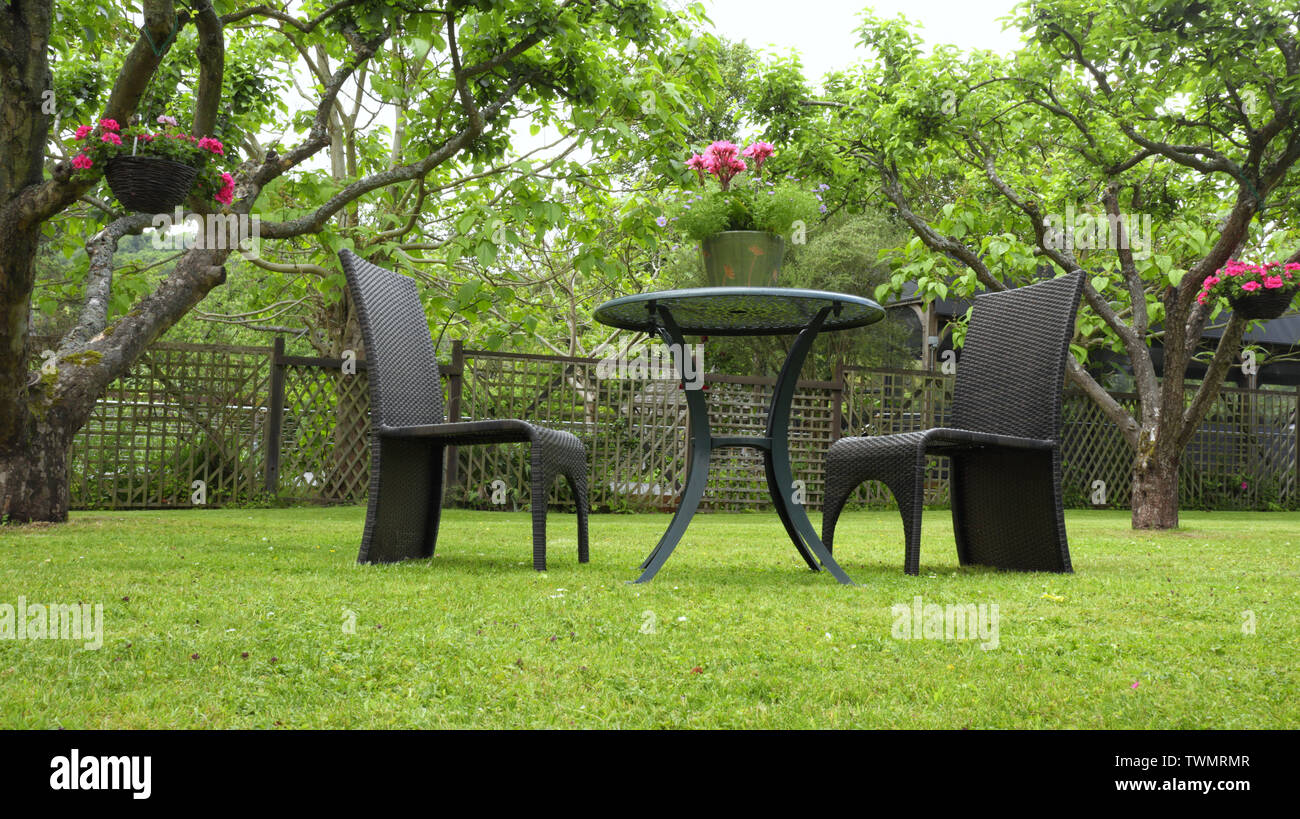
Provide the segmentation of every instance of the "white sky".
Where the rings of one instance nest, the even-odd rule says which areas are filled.
[[[746,40],[750,46],[781,55],[793,49],[800,54],[807,79],[816,88],[827,71],[844,68],[865,57],[863,49],[856,47],[861,10],[869,6],[879,18],[893,18],[901,13],[921,26],[919,32],[927,45],[950,44],[966,49],[979,48],[1009,53],[1019,47],[1019,31],[1003,31],[998,18],[1007,16],[1020,0],[702,0],[717,34],[733,40]]]

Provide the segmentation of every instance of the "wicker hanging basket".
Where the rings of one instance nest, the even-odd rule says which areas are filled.
[[[1235,295],[1228,298],[1234,312],[1246,319],[1259,319],[1270,320],[1278,318],[1287,311],[1297,291],[1293,288],[1280,288],[1247,295]]]
[[[167,212],[182,204],[194,186],[198,172],[197,168],[165,158],[133,155],[115,157],[107,161],[106,177],[111,190],[122,205],[130,210],[147,213],[158,213]]]

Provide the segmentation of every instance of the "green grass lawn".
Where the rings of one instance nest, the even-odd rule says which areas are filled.
[[[655,582],[641,586],[625,583],[668,523],[667,515],[595,516],[592,520],[591,564],[578,565],[573,516],[551,514],[548,573],[532,571],[528,514],[446,511],[436,558],[387,566],[358,566],[354,560],[364,514],[362,508],[76,513],[68,525],[0,528],[0,603],[103,603],[104,639],[97,652],[71,640],[0,640],[0,728],[314,727],[511,727],[1300,728],[1300,513],[1184,513],[1182,530],[1156,534],[1132,532],[1125,512],[1067,513],[1075,575],[1006,573],[958,568],[948,512],[926,513],[921,577],[904,576],[901,525],[895,512],[850,513],[840,522],[837,554],[860,586],[844,587],[803,567],[773,514],[700,515]],[[998,647],[984,651],[977,640],[895,639],[892,607],[920,595],[926,604],[998,604]],[[1250,611],[1256,633],[1243,633]]]

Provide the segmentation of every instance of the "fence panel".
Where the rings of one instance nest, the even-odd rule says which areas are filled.
[[[74,439],[70,451],[70,494],[73,508],[163,508],[193,505],[196,501],[215,506],[250,501],[261,493],[265,457],[264,444],[267,409],[269,362],[265,348],[156,343],[146,351],[128,375],[113,382],[98,403],[90,419]]]
[[[367,498],[370,464],[368,379],[364,368],[344,373],[340,363],[326,359],[287,358],[279,360],[283,373],[283,408],[276,487],[278,497],[328,502],[359,502]]]
[[[936,372],[845,367],[845,391],[843,436],[874,436],[916,431],[949,424],[951,419],[952,377]],[[936,456],[928,458],[924,490],[925,503],[939,505],[948,503],[949,458]],[[876,506],[894,503],[892,497],[882,484],[871,482],[858,488],[850,501]]]
[[[197,481],[202,481],[208,505],[243,503],[267,497],[317,502],[361,502],[369,481],[369,416],[365,363],[346,373],[338,360],[284,356],[282,343],[270,348],[155,343],[128,375],[112,383],[70,449],[73,508],[154,508],[192,505]],[[675,508],[684,481],[689,430],[684,394],[675,380],[653,378],[653,374],[598,379],[596,359],[462,350],[456,345],[448,375],[449,420],[518,418],[573,432],[588,446],[592,505],[597,510],[670,510]],[[1181,501],[1185,508],[1253,509],[1294,508],[1300,503],[1300,448],[1297,437],[1300,391],[1225,389],[1183,455]],[[845,367],[833,382],[800,382],[792,407],[791,446],[795,478],[804,482],[805,504],[815,510],[822,500],[824,453],[840,435],[881,435],[949,424],[953,378],[936,372]],[[1065,503],[1070,507],[1129,505],[1132,455],[1118,430],[1088,397],[1070,389],[1063,398],[1062,454]],[[528,508],[529,468],[526,445],[464,447],[449,452],[447,502],[487,508]],[[774,379],[708,375],[710,423],[715,435],[762,435]],[[717,451],[703,506],[718,510],[759,509],[769,505],[761,453],[744,449]],[[926,503],[947,503],[947,458],[933,458],[926,477]],[[875,506],[893,503],[883,486],[860,487],[855,501]],[[562,508],[573,508],[568,485],[557,481],[548,500]],[[1115,396],[1130,410],[1137,404],[1134,395]]]

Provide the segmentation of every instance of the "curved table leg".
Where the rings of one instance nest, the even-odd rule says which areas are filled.
[[[793,497],[793,477],[789,453],[789,423],[793,398],[800,371],[813,342],[831,308],[826,306],[800,333],[790,350],[775,386],[768,416],[767,435],[772,447],[765,455],[768,487],[779,515],[797,549],[813,569],[818,570],[808,551],[842,584],[854,585],[852,581],[821,542],[803,508]]]
[[[806,546],[794,520],[788,507],[794,505],[792,497],[789,504],[780,490],[782,486],[792,486],[793,478],[783,480],[778,476],[772,451],[765,451],[763,455],[768,488],[774,507],[792,542],[811,570],[820,572],[820,567],[815,557]]]
[[[686,484],[678,507],[665,534],[641,565],[643,572],[634,583],[644,583],[653,578],[676,547],[694,515],[706,489],[712,444],[707,407],[701,390],[685,389],[685,395],[692,432],[688,463]],[[666,308],[659,308],[661,322],[659,333],[666,344],[678,346],[680,353],[676,358],[679,374],[685,387],[685,360],[687,348],[679,327]]]

